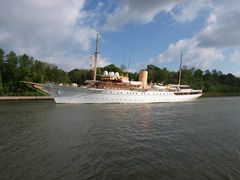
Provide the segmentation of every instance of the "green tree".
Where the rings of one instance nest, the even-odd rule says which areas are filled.
[[[15,92],[18,87],[17,85],[19,80],[18,75],[18,58],[15,53],[11,51],[7,56],[6,54],[6,70],[3,77],[4,85],[11,93]]]
[[[63,83],[69,83],[70,81],[68,74],[68,72],[67,74],[64,70],[60,69],[56,68],[58,69],[54,69],[53,73],[54,71],[54,82]]]
[[[45,78],[45,82],[53,82],[54,78],[54,73],[53,75],[52,67],[50,65],[46,65],[45,71],[44,74]]]
[[[129,79],[132,80],[137,81],[139,78],[139,73],[135,72],[136,73],[129,72],[128,75]]]
[[[194,72],[193,77],[194,75],[194,83],[192,87],[198,89],[202,89],[203,87],[203,71],[199,69],[198,69]]]
[[[103,72],[104,71],[112,72],[110,71],[115,72],[119,72],[119,74],[123,74],[123,73],[122,69],[121,69],[113,64],[111,64],[106,66],[103,68]]]
[[[33,58],[28,56],[29,55],[24,54],[21,56],[19,56],[19,61],[18,59],[19,63],[18,68],[19,80],[30,81],[32,81],[32,77],[31,70],[32,67],[34,62]]]
[[[4,52],[1,48],[0,51],[0,95],[4,94],[3,93],[3,82],[2,78],[4,70],[3,67],[4,69]]]
[[[45,69],[46,65],[42,62],[37,60],[35,60],[31,68],[32,80],[33,82],[42,83],[45,81],[45,75],[44,77]]]
[[[2,75],[0,73],[0,95],[4,94],[3,93],[3,86],[2,79]]]
[[[87,78],[87,70],[83,69],[75,69],[71,71],[68,73],[68,74],[71,82],[79,84],[83,84],[84,82]]]
[[[147,65],[148,77],[148,82],[162,83],[163,82],[168,81],[168,79],[170,75],[169,71],[166,68],[162,69],[154,65],[150,64],[151,65]]]
[[[4,52],[1,48],[0,51],[0,73],[3,73],[3,69],[4,65],[3,67],[4,63]]]

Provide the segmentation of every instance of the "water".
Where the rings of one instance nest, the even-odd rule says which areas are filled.
[[[110,104],[106,105],[82,104],[77,105],[57,104],[50,102],[16,102],[0,103],[0,180],[13,179],[19,180],[24,179],[61,179],[160,179],[240,179],[240,97],[226,97],[224,98],[201,98],[194,102],[180,103],[146,104],[137,105],[131,104]]]

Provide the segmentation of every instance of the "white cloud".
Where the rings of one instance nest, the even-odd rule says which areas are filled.
[[[98,67],[103,67],[107,65],[111,64],[108,58],[104,57],[100,55],[98,60],[99,62],[98,63]]]
[[[240,78],[240,71],[236,72],[235,71],[234,75],[239,78]]]
[[[238,49],[239,50],[236,49],[230,56],[230,61],[233,63],[240,63],[240,50]]]
[[[195,47],[191,49],[189,49],[189,51],[187,54],[187,60],[186,65],[190,67],[194,67],[203,69],[207,69],[213,65],[215,61],[222,60],[224,57],[223,53],[220,51],[218,49],[209,47],[210,48],[199,47]]]
[[[181,3],[178,4],[171,13],[173,17],[174,17],[176,21],[181,22],[186,22],[194,20],[198,15],[201,10],[208,9],[211,5],[210,1],[206,0],[193,0],[195,1],[190,0],[186,0]]]
[[[180,58],[180,53],[182,49],[183,51],[183,64],[189,67],[193,67],[197,68],[206,69],[210,67],[215,61],[223,59],[223,55],[222,52],[215,48],[209,47],[199,47],[198,44],[197,40],[193,38],[194,39],[187,39],[181,40],[175,43],[170,45],[167,50],[162,53],[159,54],[156,58],[150,59],[149,63],[155,63],[160,64],[164,62],[168,62],[175,61],[178,63]]]
[[[79,69],[91,69],[93,66],[93,61],[90,55],[82,56],[72,55],[66,56],[54,54],[53,56],[49,56],[48,58],[48,62],[52,64],[58,65],[59,68],[62,68],[66,70],[66,71],[70,71],[76,68]],[[109,64],[111,64],[108,58],[104,57],[103,57],[100,55],[99,54],[97,67],[103,67]]]
[[[90,27],[86,22],[89,19],[88,14],[84,9],[85,0],[60,0],[56,1],[40,0],[42,1],[24,0],[20,1],[14,0],[0,0],[0,47],[8,51],[12,50],[18,53],[26,53],[43,60],[51,62],[54,58],[57,64],[65,64],[64,59],[71,59],[71,54],[73,53],[80,57],[80,56],[84,55],[84,52],[89,49],[92,41],[96,36],[96,30]],[[73,57],[72,61],[74,61]]]
[[[161,12],[168,12],[180,1],[176,0],[160,0],[162,1],[156,0],[147,0],[149,1],[143,0],[136,0],[138,1],[132,0],[122,0],[119,2],[119,6],[115,9],[115,11],[107,16],[106,22],[103,28],[103,29],[108,30],[118,30],[118,28],[123,26],[129,23],[142,24],[146,24],[153,21],[156,15],[160,13]]]
[[[221,47],[219,48],[235,47],[240,45],[240,30],[239,32],[240,26],[240,13],[239,9],[240,5],[240,1],[236,0],[229,0],[231,1],[224,0],[226,1],[221,1],[221,3],[218,1],[213,1],[212,8],[208,20],[206,21],[206,25],[202,30],[197,36],[199,43],[200,46],[211,47]]]
[[[155,60],[159,63],[166,62],[170,62],[174,60],[175,59],[179,59],[181,50],[186,49],[188,49],[192,47],[196,47],[196,41],[192,39],[185,39],[181,40],[174,44],[170,44],[168,48],[165,52],[158,55],[158,56]]]

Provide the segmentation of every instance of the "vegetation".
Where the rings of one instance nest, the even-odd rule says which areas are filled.
[[[8,54],[6,56],[1,48],[0,50],[0,95],[41,95],[41,93],[37,91],[30,88],[20,81],[30,81],[39,83],[48,82],[70,82],[69,78],[67,73],[62,70],[57,68],[57,66],[42,62],[31,57],[25,54],[18,56],[12,51]]]
[[[37,60],[25,54],[18,56],[13,52],[5,55],[4,51],[0,48],[0,95],[42,95],[41,93],[29,87],[20,81],[29,81],[39,83],[51,82],[60,83],[72,83],[83,84],[86,79],[92,79],[92,70],[82,69],[74,69],[70,72],[66,72],[54,65]],[[216,70],[208,71],[210,70],[203,71],[199,69],[183,67],[181,84],[188,84],[195,89],[203,89],[205,95],[240,95],[240,78],[236,77],[232,73],[225,74]],[[178,76],[179,72],[174,72],[164,68],[160,68],[154,65],[148,65],[146,69],[148,72],[148,82],[170,84],[168,83],[177,84],[178,82]],[[121,68],[111,64],[101,68],[97,68],[97,79],[99,79],[101,74],[105,71],[119,72],[121,74],[127,74],[131,80],[138,80],[138,72],[133,73],[129,72],[127,73],[123,71],[123,64]]]

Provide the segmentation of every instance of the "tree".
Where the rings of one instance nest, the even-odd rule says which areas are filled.
[[[42,83],[45,81],[45,77],[44,74],[46,65],[42,62],[37,60],[35,60],[31,68],[32,80],[33,82]]]
[[[194,83],[193,88],[200,89],[204,88],[203,87],[203,71],[199,69],[195,70],[195,71],[193,75],[194,77]]]
[[[3,87],[2,76],[4,71],[3,67],[4,69],[4,52],[1,48],[0,51],[0,95],[4,94],[3,93]]]
[[[233,86],[235,86],[237,84],[235,80],[235,76],[233,74],[229,73],[227,75],[226,81],[227,79],[227,84]]]
[[[123,74],[123,73],[122,69],[121,69],[113,64],[111,64],[106,66],[103,68],[103,72],[104,71],[112,72],[110,71],[115,72],[119,72],[119,74]]]
[[[136,71],[135,73],[129,72],[128,75],[129,79],[132,80],[137,81],[139,79],[139,75]]]
[[[4,94],[3,93],[3,87],[2,78],[2,74],[0,74],[0,95]]]
[[[32,56],[31,59],[28,55],[24,54],[21,57],[20,55],[18,62],[19,60],[18,72],[19,76],[19,80],[24,81],[32,81],[32,78],[31,69],[34,63]]]
[[[0,73],[3,73],[3,69],[4,65],[3,67],[4,63],[4,52],[1,48],[0,51]]]
[[[64,70],[56,68],[53,72],[54,72],[54,82],[61,83],[69,83],[70,81],[68,74],[68,72],[67,74]]]
[[[45,70],[45,76],[47,77],[47,81],[58,83],[66,83],[70,82],[68,75],[66,72],[60,69],[59,70],[57,66],[47,66]]]
[[[19,81],[17,68],[18,64],[18,58],[15,53],[11,51],[7,56],[6,54],[6,72],[4,73],[3,80],[6,83],[4,83],[10,91],[11,92],[13,93],[18,87],[16,85],[18,81]]]
[[[84,84],[85,80],[90,79],[90,77],[92,77],[91,73],[90,75],[91,72],[85,69],[75,69],[71,71],[68,74],[69,78],[72,83],[83,84]]]

